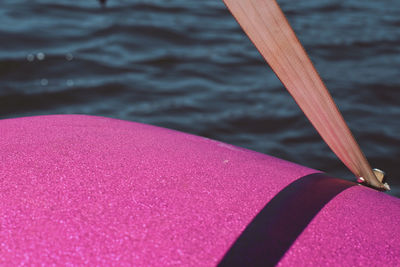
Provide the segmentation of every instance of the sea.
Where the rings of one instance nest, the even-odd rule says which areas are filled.
[[[210,138],[270,155],[323,171],[335,176],[353,180],[353,176],[329,149],[305,117],[294,101],[238,25],[221,0],[90,0],[82,1],[60,0],[2,0],[0,10],[0,119],[51,114],[86,114],[109,117],[161,126]],[[354,135],[372,166],[387,172],[387,180],[392,189],[389,193],[400,198],[400,0],[367,1],[363,0],[277,0],[322,77]]]

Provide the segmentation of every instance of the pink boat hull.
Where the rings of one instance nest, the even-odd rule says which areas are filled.
[[[221,262],[260,212],[289,186],[296,187],[295,181],[320,172],[259,153],[200,137],[158,127],[106,118],[76,115],[54,115],[0,120],[0,261],[1,265],[42,264],[166,266],[171,265],[212,266]],[[365,187],[351,184],[337,194],[324,205],[277,260],[279,266],[337,265],[342,266],[366,265],[395,266],[400,262],[400,200]],[[290,202],[290,191],[284,198]],[[285,216],[285,205],[280,212]]]

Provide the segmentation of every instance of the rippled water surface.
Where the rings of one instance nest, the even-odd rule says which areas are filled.
[[[3,0],[0,12],[0,118],[62,113],[81,113],[105,116],[158,125],[204,136],[269,154],[350,179],[353,177],[326,146],[234,20],[220,0],[144,0],[140,1],[109,0],[104,8],[97,1]],[[301,1],[277,0],[280,4],[330,90],[349,125],[372,165],[389,173],[389,182],[394,188],[392,194],[400,195],[400,0],[369,1],[361,0],[313,0]]]

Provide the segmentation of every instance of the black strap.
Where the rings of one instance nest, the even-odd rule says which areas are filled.
[[[220,262],[218,266],[275,266],[310,222],[326,204],[342,191],[356,184],[354,183],[340,179],[331,177],[321,173],[315,173],[300,178],[290,184],[277,194],[258,214],[238,238]]]

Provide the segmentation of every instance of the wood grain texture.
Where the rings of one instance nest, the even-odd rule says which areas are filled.
[[[279,6],[275,0],[223,0],[230,11],[248,36],[282,82],[318,132],[331,149],[356,177],[364,177],[366,184],[379,189],[385,189],[384,185],[376,178],[368,162],[344,120],[341,114],[304,49],[300,43]]]

